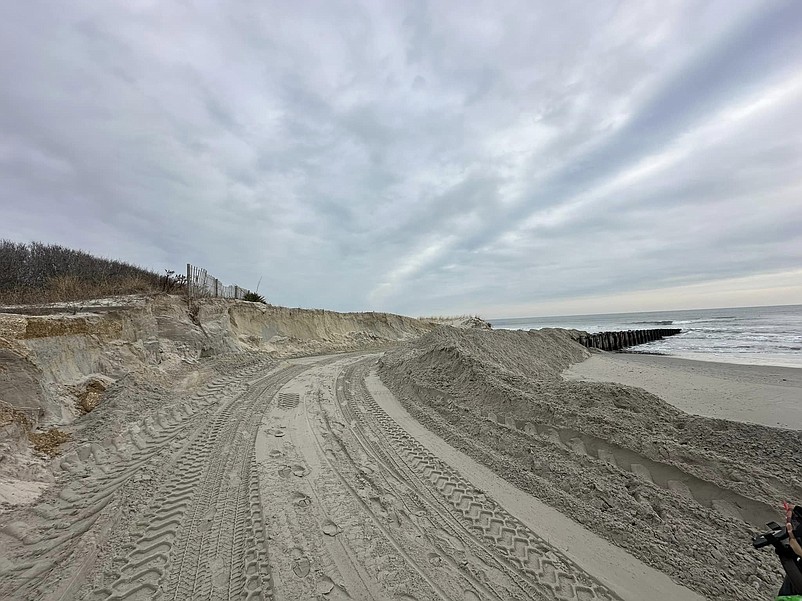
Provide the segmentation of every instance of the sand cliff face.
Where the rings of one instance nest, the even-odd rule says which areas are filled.
[[[202,299],[190,305],[181,296],[157,295],[123,297],[56,306],[15,308],[19,313],[0,313],[0,503],[14,504],[30,500],[52,479],[48,468],[30,444],[43,453],[59,448],[57,443],[76,430],[77,419],[101,405],[101,414],[108,404],[115,421],[137,418],[128,408],[141,406],[141,397],[164,398],[177,384],[191,386],[201,377],[200,363],[214,357],[256,352],[278,358],[384,348],[421,335],[438,325],[402,316],[380,313],[340,313],[318,310],[294,309],[232,300]],[[87,416],[79,424],[83,430],[98,421]],[[101,420],[98,434],[101,438],[108,421]]]
[[[94,390],[106,387],[129,373],[165,373],[178,364],[195,362],[200,358],[241,351],[264,351],[275,357],[282,357],[378,348],[422,335],[433,328],[433,324],[402,316],[380,313],[339,313],[328,311],[284,308],[232,300],[204,299],[189,307],[183,297],[162,295],[154,297],[135,297],[75,307],[70,311],[47,315],[0,314],[0,402],[24,413],[33,425],[67,424],[87,409],[81,402]]]
[[[69,424],[96,404],[98,394],[125,376],[157,381],[183,364],[192,364],[202,358],[245,351],[263,351],[275,358],[385,348],[400,341],[409,340],[436,328],[438,324],[392,314],[367,312],[347,313],[279,307],[231,300],[203,299],[189,307],[183,297],[161,295],[153,297],[129,297],[57,307],[27,307],[26,311],[43,314],[0,313],[0,404],[17,417],[4,420],[5,428],[15,430],[2,438],[25,440],[20,433],[26,428]],[[20,416],[25,416],[25,428],[20,422]]]

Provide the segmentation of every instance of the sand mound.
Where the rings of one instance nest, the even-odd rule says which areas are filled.
[[[748,535],[769,519],[779,519],[778,504],[784,499],[802,499],[800,465],[792,459],[802,453],[801,433],[686,415],[644,390],[617,385],[562,381],[559,373],[570,364],[587,356],[587,351],[572,339],[569,332],[557,330],[521,332],[440,329],[386,354],[380,365],[379,375],[413,415],[435,432],[521,488],[551,504],[600,534],[704,595],[740,599],[746,589],[768,597],[779,581],[778,566],[771,554],[752,551]]]

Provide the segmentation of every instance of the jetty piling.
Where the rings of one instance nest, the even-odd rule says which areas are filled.
[[[587,334],[578,336],[577,341],[584,346],[588,348],[594,348],[607,351],[613,351],[650,342],[681,333],[681,328],[660,328],[658,329],[618,331],[608,331],[591,334]]]

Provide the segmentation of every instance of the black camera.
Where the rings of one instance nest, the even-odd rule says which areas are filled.
[[[759,549],[772,544],[786,574],[786,578],[780,591],[780,595],[802,594],[802,571],[799,566],[800,558],[791,547],[787,527],[776,522],[768,522],[768,530],[753,537],[752,542],[754,548]],[[802,507],[796,505],[789,516],[794,536],[798,541],[802,541]]]
[[[765,525],[770,529],[765,532],[753,537],[752,541],[754,549],[758,549],[770,545],[778,546],[779,545],[788,546],[788,534],[785,526],[781,525],[776,522],[770,522]]]
[[[754,548],[758,549],[772,544],[779,553],[786,550],[793,553],[789,546],[788,533],[786,527],[776,522],[769,522],[767,525],[768,530],[753,537],[752,542]],[[790,520],[795,536],[798,540],[802,541],[802,507],[796,505],[792,511]]]

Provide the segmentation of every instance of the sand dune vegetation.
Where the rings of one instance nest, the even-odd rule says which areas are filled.
[[[140,293],[169,292],[179,290],[182,280],[169,270],[161,274],[121,261],[93,256],[86,252],[57,245],[34,242],[29,244],[0,240],[0,304],[7,305],[52,303]]]

